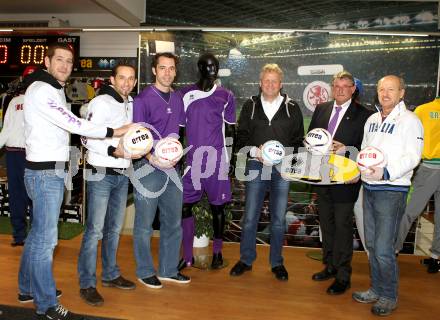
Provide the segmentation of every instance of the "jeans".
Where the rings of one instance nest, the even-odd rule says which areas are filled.
[[[242,223],[242,228],[240,250],[240,260],[248,265],[252,265],[256,258],[256,238],[257,228],[266,191],[270,191],[269,206],[271,220],[270,227],[270,255],[269,260],[272,267],[283,265],[282,251],[285,231],[285,219],[288,197],[289,187],[290,183],[282,178],[276,167],[270,167],[264,166],[261,162],[253,160],[248,160],[246,167],[246,176],[253,175],[258,172],[257,176],[246,183],[245,195],[246,199],[245,208],[245,212]]]
[[[366,246],[369,253],[370,272],[372,289],[378,296],[397,301],[398,293],[398,282],[399,274],[398,265],[395,254],[395,241],[397,237],[402,216],[405,210],[407,193],[403,192],[389,191],[371,191],[364,187],[363,194],[364,225]]]
[[[57,244],[58,232],[58,222],[64,191],[64,179],[66,174],[64,170],[35,170],[25,169],[25,183],[27,192],[31,199],[33,204],[33,220],[31,228],[26,240],[21,259],[19,274],[19,289],[21,294],[32,295],[37,309],[37,313],[45,313],[48,308],[56,306],[58,304],[56,296],[56,288],[52,270],[53,254],[54,249]]]
[[[102,263],[102,280],[110,281],[120,276],[120,270],[117,264],[116,259],[121,229],[124,221],[128,188],[128,177],[123,175],[114,174],[116,175],[106,174],[101,181],[87,181],[87,217],[86,226],[82,241],[78,262],[78,269],[80,288],[96,287],[96,267],[97,259],[98,241],[102,239],[101,255]]]
[[[135,167],[137,172],[140,172],[139,168],[145,169],[147,168],[151,169],[147,175],[138,177],[141,186],[135,187],[134,191],[135,207],[135,217],[133,234],[134,240],[134,251],[136,262],[136,274],[139,279],[143,279],[152,276],[156,274],[151,253],[151,238],[153,231],[152,225],[158,208],[159,209],[160,231],[159,264],[158,273],[160,277],[171,277],[177,275],[177,271],[182,233],[181,222],[183,195],[181,186],[176,185],[175,178],[180,182],[180,177],[174,169],[164,171],[151,167],[146,160],[138,162]],[[169,178],[168,173],[174,174],[174,180]]]
[[[10,212],[10,219],[13,231],[13,237],[15,242],[22,242],[26,239],[27,225],[26,215],[28,206],[30,206],[31,202],[26,191],[24,180],[25,160],[25,151],[7,151],[6,155],[7,167],[8,188]],[[32,208],[30,208],[30,223],[32,220]]]

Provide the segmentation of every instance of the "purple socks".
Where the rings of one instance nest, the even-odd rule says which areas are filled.
[[[223,240],[221,239],[214,239],[213,242],[213,253],[216,254],[221,252],[222,248]]]
[[[192,263],[193,253],[194,228],[194,217],[193,216],[186,218],[182,219],[182,239],[183,255],[183,259],[188,263]]]

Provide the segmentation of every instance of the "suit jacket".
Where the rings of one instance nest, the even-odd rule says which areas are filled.
[[[362,141],[365,122],[373,112],[352,100],[350,105],[345,113],[338,126],[334,135],[333,139],[342,143],[346,146],[353,146],[360,150]],[[355,202],[358,196],[361,183],[360,181],[355,184],[351,184],[327,186],[316,186],[315,189],[319,194],[322,191],[329,191],[331,196],[335,202]],[[326,129],[330,120],[334,102],[330,101],[316,106],[308,131],[309,131],[315,128],[322,128]]]

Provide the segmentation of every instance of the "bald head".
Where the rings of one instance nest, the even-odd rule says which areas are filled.
[[[401,100],[403,99],[405,91],[404,88],[404,83],[403,79],[397,76],[393,75],[387,75],[379,80],[377,86],[377,90],[379,102],[382,107],[384,115],[388,115]]]
[[[399,84],[399,89],[403,89],[405,88],[405,84],[403,78],[393,75],[388,75],[386,76],[385,76],[379,80],[377,85],[379,86],[380,83],[385,80],[397,81]]]

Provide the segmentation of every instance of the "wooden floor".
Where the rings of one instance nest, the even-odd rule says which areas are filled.
[[[368,264],[365,253],[354,253],[352,287],[346,294],[339,296],[328,296],[325,291],[330,282],[315,282],[311,280],[311,275],[322,268],[321,263],[306,256],[309,249],[288,248],[284,249],[285,263],[290,277],[288,282],[277,281],[273,276],[268,266],[268,247],[258,246],[258,259],[253,266],[253,270],[238,278],[229,277],[229,268],[216,271],[206,271],[192,268],[184,272],[193,278],[189,285],[169,284],[165,283],[162,289],[150,289],[138,283],[136,290],[126,291],[98,286],[99,292],[104,296],[105,302],[103,306],[97,307],[88,306],[80,299],[76,268],[80,242],[80,236],[73,240],[60,242],[55,255],[54,264],[57,287],[64,292],[60,302],[72,311],[93,315],[129,319],[241,319],[262,319],[269,320],[292,319],[378,319],[370,313],[370,305],[362,305],[351,300],[351,291],[367,289],[369,283]],[[399,307],[389,319],[438,319],[440,308],[440,273],[432,275],[419,263],[420,257],[412,256],[399,256],[401,271]],[[0,280],[1,286],[0,304],[20,305],[17,301],[17,272],[22,248],[13,248],[9,245],[10,236],[0,235]],[[122,236],[118,258],[123,275],[132,280],[136,280],[131,236]],[[225,244],[223,252],[232,265],[239,258],[239,244]],[[157,252],[157,239],[153,239],[154,251]]]

